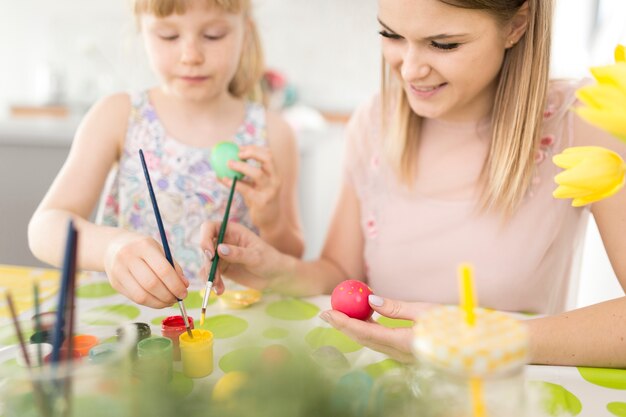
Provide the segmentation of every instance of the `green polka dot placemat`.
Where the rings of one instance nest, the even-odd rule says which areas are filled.
[[[351,339],[343,333],[333,328],[316,327],[306,334],[305,339],[309,346],[314,350],[315,350],[323,346],[332,346],[338,349],[340,352],[345,353],[354,352],[362,348],[362,346]]]
[[[626,417],[626,402],[612,402],[607,405],[607,410],[613,415],[619,417]]]
[[[391,328],[405,328],[412,327],[414,324],[413,320],[394,319],[382,316],[375,320],[380,324],[386,327]]]
[[[626,390],[626,370],[620,369],[599,368],[577,367],[578,370],[581,376],[587,381],[593,384],[604,387],[619,390]],[[626,397],[626,393],[624,393],[625,399]]]
[[[538,397],[538,408],[547,415],[557,417],[566,415],[575,416],[579,415],[582,409],[582,403],[577,397],[561,385],[542,381],[532,381],[528,384],[531,389],[535,390]]]
[[[138,306],[126,304],[116,304],[112,305],[106,305],[92,308],[82,313],[81,314],[81,321],[86,324],[94,326],[118,326],[134,320],[140,315],[140,310]]]
[[[320,308],[314,304],[300,299],[290,298],[273,302],[268,305],[265,312],[271,317],[284,320],[308,320],[316,316],[319,312]]]
[[[220,315],[210,316],[206,318],[205,323],[201,326],[196,327],[211,331],[216,339],[221,339],[234,337],[239,335],[245,331],[249,326],[247,320],[228,314],[222,314]]]

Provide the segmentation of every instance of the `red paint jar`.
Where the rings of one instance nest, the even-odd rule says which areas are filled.
[[[186,328],[183,317],[179,315],[174,316],[170,316],[166,318],[162,321],[161,332],[162,336],[171,339],[173,344],[173,352],[174,360],[179,361],[181,357],[180,353],[179,342],[179,337],[182,333],[186,332]],[[190,327],[192,330],[194,327],[193,317],[188,316]]]

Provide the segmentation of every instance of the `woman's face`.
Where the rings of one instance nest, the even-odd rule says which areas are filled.
[[[510,27],[500,25],[492,16],[483,11],[458,8],[436,0],[379,0],[379,19],[381,31],[383,56],[392,70],[400,79],[412,110],[421,117],[455,121],[466,121],[477,120],[488,115],[492,107],[499,73],[506,48],[510,45],[509,41]]]

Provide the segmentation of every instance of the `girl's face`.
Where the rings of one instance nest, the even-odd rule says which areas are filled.
[[[494,99],[498,76],[508,42],[509,27],[500,27],[495,19],[484,11],[464,9],[448,5],[438,0],[379,0],[379,19],[381,30],[383,55],[390,68],[400,79],[412,110],[421,117],[453,121],[466,121],[477,120],[489,114]]]
[[[228,13],[216,8],[209,8],[201,2],[189,2],[189,7],[183,15],[174,14],[160,18],[152,14],[145,14],[139,17],[147,52],[152,68],[163,83],[166,91],[178,97],[199,101],[211,100],[227,93],[228,85],[234,76],[239,62],[245,33],[245,20],[242,15]]]

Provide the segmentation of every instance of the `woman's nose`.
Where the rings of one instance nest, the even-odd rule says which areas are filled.
[[[409,46],[404,53],[401,69],[401,75],[404,80],[408,82],[423,78],[429,75],[431,67],[428,63],[424,54],[419,52],[417,47]]]

